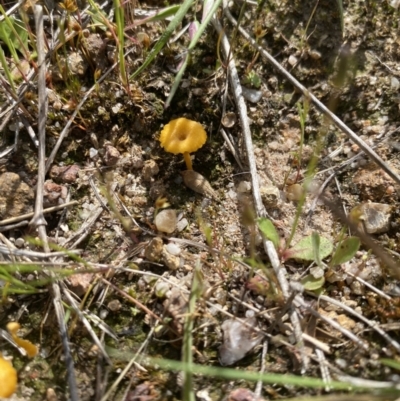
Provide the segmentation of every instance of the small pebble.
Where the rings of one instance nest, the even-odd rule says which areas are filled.
[[[180,232],[184,230],[188,225],[189,224],[187,219],[185,218],[183,218],[179,220],[177,224],[177,231]]]
[[[15,246],[19,248],[23,247],[25,243],[25,240],[22,238],[17,238],[15,241]]]
[[[158,231],[164,232],[165,233],[170,234],[174,232],[177,226],[177,220],[176,211],[172,209],[164,209],[159,212],[156,216],[154,220],[154,224],[156,225]]]
[[[105,148],[104,161],[107,166],[112,166],[116,165],[120,158],[120,152],[114,147],[110,145],[106,145]]]
[[[251,191],[251,183],[248,181],[240,181],[237,187],[237,192],[242,193],[247,193]]]
[[[161,238],[159,237],[155,237],[150,241],[145,250],[145,256],[148,260],[153,262],[157,262],[160,260],[163,249],[163,242]],[[145,275],[144,280],[147,278]]]
[[[166,249],[171,255],[178,256],[181,252],[181,248],[176,244],[171,242],[166,245]]]
[[[173,271],[178,269],[180,265],[180,258],[171,254],[167,251],[165,247],[164,246],[162,253],[162,260],[169,269]]]
[[[117,299],[110,301],[107,306],[110,311],[115,312],[119,311],[120,310],[122,306],[120,301]]]
[[[245,88],[247,87],[242,87],[242,93],[244,98],[252,103],[257,103],[261,100],[262,96],[262,91],[253,89]]]
[[[153,160],[148,160],[144,163],[143,172],[143,177],[145,181],[149,181],[153,178],[152,177],[159,173],[159,168],[155,161]]]

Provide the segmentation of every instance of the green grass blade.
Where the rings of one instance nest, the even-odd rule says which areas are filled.
[[[11,88],[13,93],[16,94],[16,90],[13,78],[12,77],[11,72],[9,69],[9,67],[2,47],[0,45],[0,62],[3,69],[6,75],[8,83],[10,84]],[[1,26],[1,22],[0,24]]]
[[[180,5],[174,5],[167,7],[152,15],[141,20],[135,21],[134,26],[138,26],[147,23],[155,22],[158,21],[163,20],[174,15],[179,11]]]
[[[148,56],[141,66],[130,76],[130,80],[136,78],[139,74],[145,70],[159,53],[168,41],[171,36],[179,24],[187,13],[194,2],[194,0],[185,0],[179,9],[174,18],[170,23],[162,35],[153,48],[150,52]]]
[[[344,19],[343,4],[342,0],[337,0],[337,2],[339,10],[340,17],[341,23],[341,29],[343,33],[344,27]]]
[[[201,293],[201,275],[199,262],[198,261],[194,272],[191,291],[189,301],[188,309],[185,320],[183,341],[182,350],[182,362],[189,368],[182,373],[184,378],[183,382],[182,395],[184,400],[191,401],[195,401],[195,396],[193,390],[193,378],[191,366],[193,365],[193,357],[192,353],[193,339],[192,332],[193,334],[195,307],[196,303]]]
[[[171,371],[186,371],[190,369],[192,373],[217,378],[228,380],[234,380],[254,382],[261,381],[267,383],[276,385],[295,386],[310,388],[325,389],[326,383],[321,379],[303,376],[299,376],[288,374],[275,374],[267,373],[261,374],[257,372],[232,369],[213,366],[205,366],[196,364],[192,364],[189,368],[185,363],[178,361],[163,359],[145,357],[140,362],[147,366],[156,366],[164,370]],[[352,384],[336,381],[330,381],[329,385],[331,389],[348,391],[353,390],[368,390],[368,388],[362,385]],[[399,394],[399,390],[395,388],[393,383],[393,388],[384,390]],[[380,387],[377,381],[376,390]]]
[[[199,26],[199,28],[190,43],[188,47],[189,52],[194,49],[197,43],[210,21],[216,11],[221,4],[222,0],[217,0],[204,19]],[[175,78],[174,83],[172,87],[169,95],[165,103],[164,108],[168,108],[174,96],[182,78],[187,66],[189,56],[186,56],[186,59],[184,63],[181,67]]]

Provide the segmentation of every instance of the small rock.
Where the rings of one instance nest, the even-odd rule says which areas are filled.
[[[44,197],[43,202],[44,200],[44,206],[47,207],[53,206],[64,203],[66,198],[68,194],[68,189],[64,186],[55,183],[48,179],[44,184],[44,189],[43,193]]]
[[[350,214],[350,218],[354,223],[359,224],[359,228],[362,230],[363,228],[369,234],[374,234],[387,232],[390,227],[390,219],[392,210],[392,206],[388,204],[374,203],[365,203],[358,205],[351,210]]]
[[[88,37],[83,39],[83,43],[85,50],[93,63],[95,64],[96,68],[102,71],[106,68],[108,64],[106,58],[105,53],[107,42],[100,35],[96,33],[91,33]]]
[[[288,59],[288,62],[292,67],[297,64],[298,60],[294,55],[290,55]]]
[[[117,299],[110,301],[107,306],[110,311],[115,312],[119,311],[120,310],[122,306],[120,301]]]
[[[163,240],[159,237],[155,237],[150,241],[145,250],[145,256],[149,261],[156,262],[160,260],[161,258],[162,253],[163,249]]]
[[[153,160],[148,160],[144,163],[143,172],[143,177],[145,181],[149,181],[153,178],[152,177],[159,173],[159,168],[155,161]]]
[[[2,219],[10,217],[15,217],[32,211],[34,202],[34,193],[33,188],[20,179],[20,175],[11,172],[7,172],[0,175],[0,218]]]
[[[181,252],[181,248],[176,244],[172,242],[169,242],[165,247],[165,248],[171,255],[178,256]]]
[[[263,401],[265,400],[259,397],[254,393],[248,389],[242,388],[238,388],[229,393],[227,401]]]
[[[25,242],[26,241],[22,238],[17,238],[15,241],[15,246],[19,248],[22,248],[24,246]]]
[[[221,327],[223,331],[223,343],[219,349],[219,358],[221,365],[226,366],[233,364],[245,357],[245,355],[261,342],[263,336],[255,332],[251,327],[257,327],[257,321],[255,317],[242,319],[249,325],[244,325],[244,324],[235,319],[229,319],[224,321]]]
[[[188,225],[189,224],[187,219],[185,218],[183,218],[179,220],[177,224],[177,231],[180,232],[184,230]]]
[[[237,187],[237,192],[242,193],[249,193],[251,190],[251,183],[248,181],[240,181]]]
[[[392,90],[397,91],[400,87],[400,81],[395,77],[391,77],[391,81],[390,86],[391,84],[391,89],[394,89]]]
[[[72,275],[67,279],[67,283],[69,288],[73,292],[79,297],[83,296],[91,285],[92,285],[94,275],[91,273],[83,273],[81,274],[76,274]]]
[[[56,181],[59,181],[67,183],[73,183],[76,181],[80,168],[78,165],[74,164],[74,165],[65,166],[61,166],[61,167],[55,165],[51,167],[50,174],[49,172],[51,178]]]
[[[267,186],[262,186],[260,189],[261,198],[263,203],[267,208],[270,207],[276,207],[280,199],[280,189],[272,185],[265,185]]]
[[[143,157],[143,152],[142,148],[138,145],[134,144],[132,147],[130,152],[131,156],[131,163],[133,168],[137,169],[142,168],[144,164]]]
[[[171,270],[173,270],[173,271],[178,269],[180,265],[180,258],[171,254],[167,251],[165,247],[164,246],[162,253],[162,259],[165,265]]]
[[[52,76],[53,80],[57,81],[61,81],[70,74],[73,75],[84,76],[88,67],[88,63],[84,59],[80,53],[76,52],[71,52],[67,58],[62,57],[56,65],[57,66],[53,69]]]
[[[164,209],[159,212],[156,216],[154,220],[154,224],[156,225],[158,231],[164,232],[168,234],[170,234],[175,231],[177,224],[177,218],[176,211],[172,209]]]
[[[104,161],[107,166],[112,166],[116,165],[120,158],[120,152],[113,146],[108,144],[105,147]]]
[[[263,94],[262,91],[253,89],[245,88],[247,87],[242,87],[242,93],[244,98],[252,103],[258,103],[261,99]]]
[[[98,150],[94,148],[91,147],[89,150],[89,157],[92,159],[97,159],[98,157]]]
[[[170,288],[169,284],[162,280],[158,280],[155,285],[154,288],[154,290],[156,297],[161,298],[165,298]]]

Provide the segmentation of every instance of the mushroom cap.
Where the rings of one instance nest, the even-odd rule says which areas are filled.
[[[17,385],[17,371],[13,367],[11,363],[3,358],[0,353],[0,385],[1,383],[0,392],[0,398],[7,398],[11,396],[15,392]]]
[[[203,146],[207,138],[206,132],[201,124],[195,121],[184,118],[179,118],[170,121],[163,129],[159,138],[161,145],[166,151],[174,154],[185,153],[190,153],[194,152]]]

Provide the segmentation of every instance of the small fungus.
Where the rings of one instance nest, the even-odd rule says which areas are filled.
[[[160,139],[161,146],[168,152],[175,154],[182,153],[188,170],[193,170],[190,154],[196,151],[203,146],[207,139],[207,135],[203,127],[200,123],[184,118],[177,118],[179,119],[172,120],[167,124],[161,132]]]
[[[7,329],[13,338],[13,339],[18,346],[23,348],[26,352],[28,357],[32,358],[37,355],[38,351],[38,348],[28,340],[25,340],[18,337],[17,332],[20,328],[20,327],[19,323],[15,322],[9,322],[7,325]]]
[[[15,392],[17,384],[17,372],[9,361],[4,359],[0,353],[0,398],[7,398],[11,396]]]

